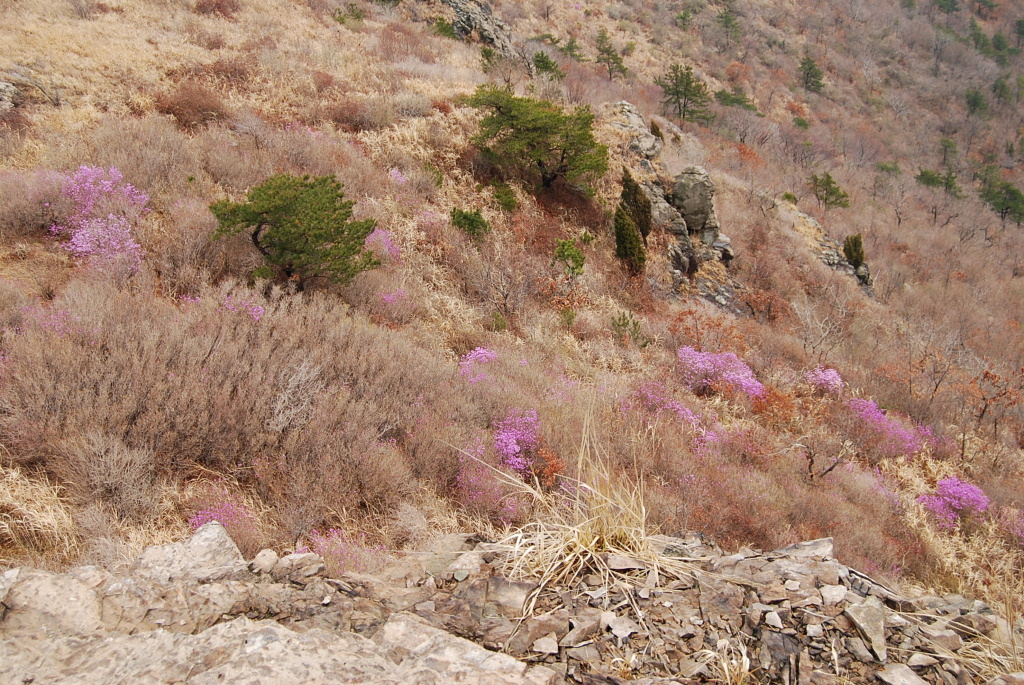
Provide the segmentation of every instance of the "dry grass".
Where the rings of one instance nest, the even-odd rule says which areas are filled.
[[[630,586],[640,586],[650,578],[693,578],[694,568],[690,563],[661,556],[651,545],[650,538],[653,533],[648,524],[643,482],[638,478],[626,479],[621,472],[613,473],[608,456],[601,448],[594,424],[593,396],[591,406],[584,419],[577,461],[577,476],[560,478],[561,488],[546,492],[537,482],[532,486],[499,471],[497,476],[529,498],[533,506],[532,521],[502,538],[495,548],[505,553],[502,572],[510,578],[533,578],[539,583],[524,608],[524,615],[530,615],[542,594],[557,588],[573,587],[586,574],[599,574],[602,587],[612,587],[620,583]],[[645,567],[645,571],[619,571],[608,566],[612,555],[638,561]],[[642,612],[634,606],[638,618],[642,621]]]
[[[72,513],[72,508],[59,488],[44,479],[29,476],[19,469],[0,465],[0,567],[29,562],[47,566],[63,564],[75,559],[82,548],[82,539]]]

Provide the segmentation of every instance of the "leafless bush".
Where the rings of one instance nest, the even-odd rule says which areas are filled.
[[[252,291],[224,286],[195,293],[199,302],[172,303],[117,289],[100,281],[77,282],[53,303],[51,312],[65,312],[54,326],[49,317],[9,338],[7,349],[11,372],[3,389],[4,414],[0,428],[16,462],[40,461],[69,481],[111,500],[125,516],[138,509],[133,497],[155,474],[146,465],[175,480],[199,465],[247,482],[254,479],[280,519],[294,532],[326,522],[341,508],[384,507],[402,497],[414,484],[406,451],[397,441],[433,410],[448,413],[453,402],[438,401],[447,394],[448,365],[401,333],[373,326],[335,300],[314,296],[307,301],[276,295],[269,300]],[[284,423],[303,430],[267,431]],[[86,455],[102,456],[102,465],[91,465]],[[119,490],[114,473],[127,473]],[[79,443],[79,435],[105,436]],[[251,307],[264,307],[257,321]]]
[[[265,180],[271,175],[273,168],[270,158],[272,154],[263,146],[267,139],[260,130],[251,135],[238,135],[218,127],[214,127],[198,136],[199,146],[204,152],[204,167],[214,181],[228,189],[238,192],[243,192]]]
[[[182,84],[173,92],[159,94],[156,98],[156,105],[159,112],[172,116],[181,128],[191,130],[228,117],[228,112],[219,96],[206,88],[194,82],[187,82]]]
[[[155,456],[150,450],[129,448],[119,439],[110,435],[94,431],[68,439],[49,465],[52,470],[73,488],[81,498],[87,501],[97,501],[109,504],[120,517],[131,520],[143,520],[152,507],[152,491],[155,481]]]
[[[47,171],[25,172],[0,171],[0,238],[7,240],[25,237],[41,237],[49,226],[61,220],[69,209],[68,204],[61,194],[63,179],[62,174]]]
[[[245,83],[252,77],[255,67],[251,56],[233,56],[219,59],[202,69],[210,77],[229,84],[237,86]]]
[[[167,294],[173,297],[192,296],[202,290],[215,266],[218,249],[211,244],[213,233],[217,226],[216,220],[205,203],[194,200],[181,200],[168,210],[169,228],[163,241],[147,249],[149,263],[156,271]]]
[[[112,116],[103,118],[88,138],[93,152],[87,158],[84,154],[80,163],[88,162],[102,166],[118,168],[129,182],[153,195],[162,195],[170,198],[196,188],[197,180],[202,177],[202,168],[193,143],[167,120],[158,116],[122,120]]]

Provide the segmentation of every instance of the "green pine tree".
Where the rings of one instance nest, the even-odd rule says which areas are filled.
[[[814,59],[807,55],[801,62],[799,69],[801,84],[805,89],[812,92],[819,93],[823,90],[824,86],[823,77],[823,72],[817,65]]]
[[[812,175],[808,180],[808,185],[815,197],[819,206],[828,209],[832,207],[849,207],[849,195],[841,189],[829,172],[825,172],[822,176]]]
[[[627,71],[621,55],[616,51],[606,30],[602,28],[598,34],[596,41],[596,46],[598,54],[596,60],[599,64],[603,64],[608,70],[609,79],[613,80],[616,74],[625,76]]]
[[[473,141],[501,167],[539,181],[544,188],[550,187],[560,178],[586,188],[608,170],[608,148],[596,142],[593,133],[594,116],[587,106],[568,112],[548,101],[516,96],[508,89],[490,85],[481,85],[469,100],[470,104],[489,113],[480,121],[480,131]]]
[[[844,255],[848,263],[856,269],[865,264],[865,255],[861,233],[847,236],[844,241],[843,248]]]
[[[665,75],[655,79],[655,83],[661,87],[664,93],[662,102],[665,107],[676,114],[677,118],[681,120],[701,120],[708,121],[711,117],[707,108],[711,98],[706,84],[694,75],[692,66],[684,67],[677,63],[673,63]]]
[[[642,238],[644,246],[647,247],[647,238],[652,229],[652,204],[649,198],[642,188],[633,178],[628,169],[624,169],[621,183],[622,187],[620,201],[634,223]]]
[[[269,264],[276,268],[285,279],[297,281],[301,289],[308,279],[320,277],[345,285],[357,274],[378,264],[373,254],[365,249],[365,240],[377,223],[372,219],[350,221],[354,202],[344,199],[343,186],[332,176],[315,177],[278,174],[250,190],[245,202],[220,201],[209,207],[220,224],[214,237],[228,236],[248,231],[253,244]]]
[[[616,256],[623,261],[626,267],[634,276],[643,272],[646,260],[646,255],[643,243],[639,231],[621,202],[617,207],[614,217],[614,228],[616,243]]]

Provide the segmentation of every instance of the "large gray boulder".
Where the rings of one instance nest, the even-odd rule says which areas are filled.
[[[154,581],[167,583],[173,580],[188,580],[204,582],[247,578],[248,574],[247,563],[223,526],[218,521],[212,521],[199,528],[192,537],[185,541],[146,548],[132,569],[132,575]]]
[[[718,237],[719,225],[715,212],[713,200],[715,192],[715,186],[707,170],[697,165],[686,169],[676,176],[673,189],[668,201],[679,211],[691,234],[697,234],[703,244],[710,247]]]
[[[17,107],[21,102],[23,98],[21,91],[13,84],[5,81],[0,81],[0,114],[3,114]]]

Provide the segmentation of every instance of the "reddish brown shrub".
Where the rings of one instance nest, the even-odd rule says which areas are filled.
[[[203,68],[204,72],[214,79],[235,85],[241,84],[249,80],[253,74],[254,64],[251,57],[233,56],[219,59]]]
[[[241,8],[240,0],[198,0],[193,8],[195,13],[205,15],[218,15],[227,18],[232,18]]]
[[[203,126],[215,121],[227,118],[228,113],[220,97],[213,92],[196,83],[188,82],[182,84],[173,92],[158,95],[156,99],[157,110],[164,114],[172,116],[181,128],[190,130]]]
[[[335,80],[332,74],[318,70],[313,72],[311,76],[314,87],[318,93],[322,93],[327,90],[335,86]]]
[[[754,399],[753,406],[754,412],[763,419],[766,425],[773,427],[782,428],[787,426],[795,419],[797,407],[796,402],[793,396],[771,385],[766,385],[764,394]]]
[[[394,104],[390,98],[382,97],[372,97],[361,100],[346,99],[328,106],[325,117],[344,129],[355,132],[367,130],[375,130],[387,127],[394,123],[396,116]]]

